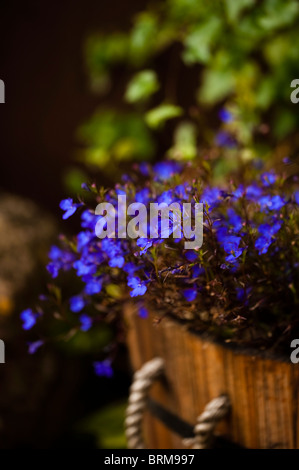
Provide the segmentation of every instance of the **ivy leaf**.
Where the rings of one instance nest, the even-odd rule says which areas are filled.
[[[192,64],[197,62],[204,63],[208,62],[211,56],[211,47],[213,43],[219,35],[221,28],[222,24],[220,19],[216,17],[212,17],[212,18],[202,25],[198,27],[190,33],[187,36],[184,42],[185,50],[183,54],[183,58],[186,64]]]
[[[260,27],[267,31],[272,31],[276,29],[282,28],[294,23],[299,13],[299,6],[298,2],[293,0],[282,2],[267,2],[266,7],[266,11],[265,15],[260,17],[258,23]]]
[[[149,57],[154,54],[156,47],[156,41],[158,30],[157,20],[155,15],[148,11],[142,13],[138,15],[134,26],[131,32],[129,43],[130,45],[130,58],[131,62],[135,65],[139,65],[146,62]]]
[[[171,104],[163,104],[147,112],[145,116],[145,120],[147,124],[150,128],[156,129],[162,126],[167,120],[175,118],[180,116],[183,114],[183,110],[181,107]]]
[[[135,75],[129,83],[125,94],[125,98],[127,102],[131,103],[135,103],[140,101],[144,101],[147,99],[159,89],[159,83],[157,75],[154,70],[143,70]]]
[[[235,23],[239,18],[240,15],[243,10],[252,6],[255,2],[255,0],[226,0],[224,3],[225,8],[228,19],[231,23]]]

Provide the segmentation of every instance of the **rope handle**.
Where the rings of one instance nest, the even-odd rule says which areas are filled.
[[[128,406],[126,412],[125,426],[128,448],[133,449],[144,449],[145,445],[143,439],[142,428],[143,414],[147,406],[149,390],[154,381],[160,377],[164,371],[164,362],[162,358],[157,357],[147,362],[134,374],[129,397]],[[230,403],[229,398],[225,395],[221,395],[208,403],[202,413],[197,419],[194,429],[194,438],[183,439],[183,444],[194,449],[203,449],[210,448],[213,442],[214,435],[214,430],[218,422],[226,416],[230,408]]]

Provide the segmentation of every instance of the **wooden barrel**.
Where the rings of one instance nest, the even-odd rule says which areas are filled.
[[[128,345],[133,369],[137,370],[147,361],[155,357],[162,357],[165,362],[165,380],[158,381],[151,389],[150,397],[157,402],[165,409],[175,414],[188,423],[194,424],[208,402],[219,395],[228,394],[232,404],[230,414],[217,428],[217,433],[231,442],[247,448],[281,448],[290,449],[299,447],[299,414],[298,397],[299,365],[292,364],[290,360],[281,360],[264,357],[260,354],[256,355],[210,341],[189,331],[186,326],[170,318],[165,318],[160,322],[156,322],[153,316],[143,320],[132,308],[127,308],[126,315],[128,323]],[[184,449],[181,437],[171,431],[159,420],[147,411],[144,421],[144,432],[146,447],[154,449]]]

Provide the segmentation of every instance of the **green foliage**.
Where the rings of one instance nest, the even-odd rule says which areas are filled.
[[[163,125],[167,120],[175,118],[181,116],[183,112],[182,108],[171,104],[163,104],[147,112],[145,116],[145,120],[149,127],[156,129]]]
[[[125,96],[127,102],[131,103],[135,103],[137,102],[146,100],[159,89],[159,84],[158,80],[157,75],[155,71],[149,70],[143,70],[134,76],[128,85]]]
[[[82,192],[82,188],[81,187],[84,182],[88,181],[88,178],[87,173],[75,167],[70,167],[67,171],[64,176],[64,184],[67,191],[71,194],[72,194],[76,195],[81,193]]]
[[[182,121],[177,127],[174,134],[174,145],[170,148],[168,153],[169,157],[175,160],[185,161],[186,160],[192,160],[196,157],[197,153],[196,134],[196,127],[192,122]]]
[[[174,144],[165,152],[173,158],[192,159],[198,151],[199,144],[210,144],[209,129],[216,130],[220,122],[214,119],[203,119],[207,111],[215,114],[221,105],[238,108],[238,118],[233,131],[242,145],[255,145],[254,134],[262,122],[271,128],[268,134],[270,146],[291,135],[299,124],[299,116],[290,100],[290,83],[297,75],[299,31],[297,26],[299,14],[299,3],[295,0],[212,0],[208,2],[201,0],[169,0],[151,4],[133,19],[131,30],[93,37],[87,41],[86,60],[93,89],[103,94],[111,90],[114,80],[115,67],[124,71],[123,101],[113,110],[102,111],[83,128],[83,139],[87,146],[84,156],[84,162],[106,169],[113,162],[141,159],[150,159],[156,155],[154,142],[166,141],[163,133],[175,127],[164,126],[165,122],[174,118],[178,121],[173,139],[167,137],[167,141]],[[194,132],[187,131],[183,123],[187,121],[194,126]],[[185,73],[189,67],[193,73]],[[181,143],[187,139],[189,143]]]
[[[101,168],[105,168],[108,164],[112,169],[115,162],[133,159],[138,160],[148,159],[154,154],[154,143],[150,133],[141,116],[136,113],[122,113],[112,109],[104,111],[100,111],[93,116],[88,122],[83,125],[79,131],[79,138],[85,144],[86,148],[81,157],[86,163]]]
[[[60,342],[59,344],[61,348],[71,355],[80,355],[95,354],[102,351],[109,343],[113,337],[111,329],[106,324],[102,324],[94,328],[87,333],[78,329],[71,335],[69,339],[64,342]]]
[[[77,426],[78,431],[95,435],[98,448],[111,449],[121,449],[126,448],[126,439],[124,431],[124,420],[127,401],[118,403],[114,403],[103,408],[86,418],[80,423]]]

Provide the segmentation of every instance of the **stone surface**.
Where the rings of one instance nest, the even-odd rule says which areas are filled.
[[[45,213],[33,202],[11,194],[3,193],[0,196],[0,315],[10,314],[14,307],[16,297],[26,290],[26,286],[30,281],[35,271],[40,267],[42,262],[46,263],[47,257],[47,252],[50,244],[56,233],[55,224],[49,215]]]

